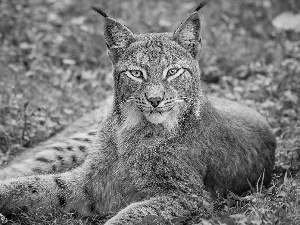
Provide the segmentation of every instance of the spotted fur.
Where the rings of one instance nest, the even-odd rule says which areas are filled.
[[[84,157],[77,156],[89,154],[81,166],[67,172],[45,175],[36,175],[5,180],[0,183],[0,211],[6,215],[23,208],[29,211],[44,214],[55,209],[59,211],[70,211],[87,216],[96,214],[105,215],[113,211],[117,214],[105,224],[139,224],[145,216],[153,215],[169,219],[190,215],[195,212],[204,217],[210,215],[212,199],[217,193],[224,194],[230,191],[238,194],[249,189],[250,185],[255,185],[259,178],[265,184],[270,183],[276,142],[269,126],[263,117],[251,109],[231,101],[215,98],[209,98],[202,92],[199,66],[196,59],[201,45],[199,32],[201,25],[198,13],[194,12],[172,33],[134,35],[128,28],[106,15],[105,22],[105,37],[114,68],[115,91],[113,100],[107,101],[98,114],[107,108],[107,116],[101,121],[96,133],[86,129],[84,134],[74,133],[67,133],[40,146],[34,154],[34,161],[49,166],[49,169],[38,168],[44,172],[59,171],[63,168],[68,168],[75,162],[79,164]],[[48,151],[56,153],[48,157],[43,154]],[[15,165],[13,162],[8,168],[12,172]]]
[[[0,169],[0,180],[38,174],[43,174],[63,172],[81,165],[86,158],[87,155],[92,148],[91,146],[96,137],[97,131],[102,122],[107,116],[112,100],[113,99],[109,98],[100,104],[100,108],[93,111],[77,121],[62,132],[36,147],[25,151],[24,153],[16,157],[4,167]]]

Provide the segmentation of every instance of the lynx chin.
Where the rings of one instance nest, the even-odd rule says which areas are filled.
[[[4,215],[23,212],[39,215],[55,212],[74,212],[82,216],[105,215],[112,212],[116,215],[107,221],[106,225],[127,224],[137,224],[150,214],[168,219],[185,216],[195,211],[206,219],[212,211],[212,203],[215,196],[224,195],[229,191],[239,194],[246,191],[260,180],[266,185],[270,183],[274,163],[276,143],[275,138],[266,120],[257,112],[236,102],[207,96],[202,92],[200,70],[197,58],[201,48],[200,28],[201,22],[197,11],[204,5],[200,6],[182,22],[173,33],[133,34],[127,27],[107,15],[99,9],[93,8],[105,18],[104,33],[109,55],[113,64],[114,88],[114,96],[103,103],[101,107],[77,122],[61,134],[20,156],[0,171],[0,212]]]

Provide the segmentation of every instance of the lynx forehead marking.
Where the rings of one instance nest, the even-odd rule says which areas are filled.
[[[161,40],[154,38],[155,39],[151,39],[145,43],[146,50],[147,48],[149,53],[149,54],[152,59],[155,59],[160,60],[160,56],[163,55],[164,51],[163,46],[163,42],[162,44]]]
[[[169,36],[165,34],[147,34],[143,35],[136,35],[136,41],[131,44],[125,49],[126,54],[124,54],[116,64],[116,70],[125,70],[129,67],[133,65],[139,66],[146,69],[160,68],[165,67],[173,63],[181,61],[185,58],[184,62],[187,66],[192,67],[193,65],[193,58],[180,46]]]

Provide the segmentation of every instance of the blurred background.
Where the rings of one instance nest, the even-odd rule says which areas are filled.
[[[103,18],[90,9],[90,5],[99,6],[110,16],[122,22],[136,33],[173,31],[195,8],[200,1],[192,0],[84,0],[0,0],[0,163],[5,164],[9,159],[25,149],[31,147],[55,134],[84,113],[97,107],[100,101],[112,92],[113,86],[110,62],[103,37]],[[299,116],[300,86],[300,1],[296,0],[213,0],[201,10],[203,47],[199,60],[205,91],[214,95],[240,101],[256,109],[266,117],[277,137],[278,144],[276,168],[279,172],[288,170],[293,173],[299,171],[300,159],[300,120]]]

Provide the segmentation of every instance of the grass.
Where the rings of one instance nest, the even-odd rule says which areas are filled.
[[[113,88],[111,72],[111,64],[107,56],[102,27],[103,19],[89,8],[90,5],[100,6],[111,16],[122,22],[136,33],[173,31],[179,24],[197,5],[198,1],[136,0],[117,1],[91,0],[86,1],[74,0],[55,1],[51,0],[1,0],[0,5],[0,127],[0,163],[3,165],[20,152],[52,136],[86,112],[97,107],[100,101],[110,94]],[[298,2],[293,0],[282,2],[274,0],[212,0],[200,13],[203,23],[202,33],[203,39],[203,49],[199,60],[203,78],[205,91],[214,95],[240,101],[256,109],[267,118],[277,138],[276,164],[272,186],[266,190],[259,186],[242,198],[233,195],[216,203],[216,213],[209,222],[202,220],[202,224],[300,224],[299,192],[300,188],[298,174],[300,163],[300,76],[300,35],[292,31],[287,32],[276,30],[272,25],[272,18],[286,10],[299,12],[300,6]],[[37,223],[54,224],[94,224],[91,220],[79,219],[75,220],[73,216],[65,215],[51,221],[44,219]],[[198,224],[202,219],[196,216],[190,216],[174,223]],[[29,219],[30,225],[35,223]]]

